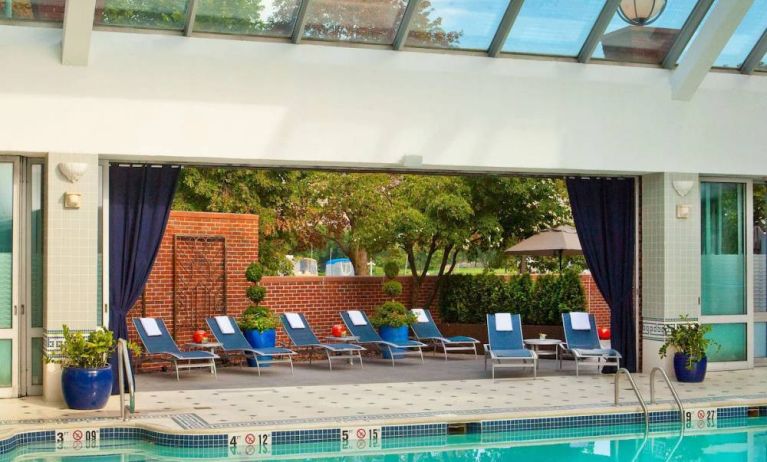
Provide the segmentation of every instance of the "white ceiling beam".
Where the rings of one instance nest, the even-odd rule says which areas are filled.
[[[63,26],[62,53],[62,64],[84,66],[88,64],[90,48],[91,37],[95,12],[96,0],[78,0],[76,1],[67,1],[65,5],[65,10]]]
[[[672,99],[686,101],[691,99],[753,3],[753,0],[739,0],[716,2],[709,13],[709,18],[701,25],[698,35],[690,44],[679,65],[671,74]]]

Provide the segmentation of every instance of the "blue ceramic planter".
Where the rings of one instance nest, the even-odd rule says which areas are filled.
[[[107,367],[99,369],[71,368],[63,368],[61,381],[63,394],[66,403],[70,409],[85,410],[94,410],[104,408],[111,394],[113,378],[111,367]]]
[[[254,348],[271,348],[276,346],[276,329],[270,329],[260,333],[258,330],[245,330],[244,335],[250,345]],[[270,367],[269,361],[273,358],[270,356],[264,356],[260,358],[261,367]],[[256,367],[256,361],[251,358],[247,358],[247,360],[249,367]]]
[[[408,340],[408,325],[399,327],[383,326],[379,327],[379,334],[383,340],[394,343],[406,343]],[[400,359],[405,357],[405,353],[404,349],[392,349],[394,354],[389,353],[388,349],[384,349],[382,353],[384,359],[392,359],[392,355],[396,359]]]
[[[687,365],[689,355],[682,353],[676,353],[673,358],[674,364],[674,368],[676,377],[679,382],[697,383],[703,381],[705,377],[707,366],[707,358],[703,357],[699,362],[693,364],[693,368],[688,370]]]

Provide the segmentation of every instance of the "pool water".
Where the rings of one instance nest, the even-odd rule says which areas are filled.
[[[497,433],[415,438],[388,439],[369,447],[365,444],[350,444],[344,447],[338,442],[327,442],[304,445],[281,445],[262,452],[252,447],[241,450],[226,448],[191,449],[160,446],[141,441],[103,441],[98,448],[58,449],[52,446],[39,445],[20,448],[4,456],[0,456],[0,461],[55,461],[124,462],[186,460],[209,461],[238,460],[271,460],[333,462],[337,461],[362,462],[458,462],[477,461],[488,462],[555,461],[560,462],[623,461],[666,461],[767,462],[767,418],[759,417],[740,421],[737,426],[699,431],[687,430],[682,433],[673,425],[666,424],[662,429],[654,428],[646,438],[640,427],[632,426],[602,428],[543,430],[520,433]]]

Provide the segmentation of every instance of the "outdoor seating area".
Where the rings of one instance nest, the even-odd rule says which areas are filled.
[[[134,323],[142,343],[150,355],[171,357],[176,379],[190,380],[193,387],[201,386],[205,380],[216,379],[203,387],[258,386],[292,385],[307,380],[307,384],[330,383],[352,383],[356,380],[389,380],[428,381],[445,373],[446,378],[460,379],[497,378],[537,378],[540,369],[545,375],[579,375],[584,364],[594,365],[593,373],[601,373],[605,367],[617,367],[620,356],[615,350],[603,347],[598,337],[594,316],[587,313],[563,313],[565,339],[547,339],[549,348],[540,351],[540,339],[524,339],[520,315],[509,313],[487,314],[488,343],[483,345],[482,358],[479,357],[478,340],[467,336],[444,337],[441,333],[428,309],[411,309],[416,320],[411,326],[412,338],[401,342],[391,342],[382,339],[364,312],[357,310],[344,311],[338,314],[350,331],[341,342],[321,342],[302,313],[283,313],[279,318],[290,344],[283,347],[253,348],[246,339],[233,317],[220,316],[206,319],[215,341],[195,345],[210,351],[181,351],[170,336],[162,319],[136,318]],[[164,372],[139,373],[140,383],[163,383],[168,374]],[[332,377],[322,377],[324,366],[314,367],[318,362],[314,352],[323,351],[329,372],[334,371],[333,362],[339,362]],[[385,372],[369,370],[382,365],[403,366],[405,371],[390,375]],[[496,377],[496,369],[531,370],[531,374],[523,375],[512,372]],[[206,368],[211,374],[181,374],[179,370],[195,369]],[[259,378],[251,380],[246,367],[253,363]],[[279,364],[289,365],[291,376],[281,375]],[[226,367],[216,367],[215,360],[221,360]],[[344,378],[356,365],[360,370]],[[546,359],[538,358],[541,353]]]

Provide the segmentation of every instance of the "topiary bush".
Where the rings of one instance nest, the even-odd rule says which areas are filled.
[[[377,328],[384,326],[396,327],[409,326],[417,321],[417,317],[402,304],[393,300],[386,302],[377,308],[375,313],[370,320],[372,325]]]
[[[245,275],[246,279],[251,283],[258,284],[261,280],[264,274],[264,269],[262,265],[258,262],[252,262],[246,270]]]
[[[246,290],[246,294],[249,299],[256,305],[257,305],[264,300],[266,296],[267,290],[264,286],[251,285]]]
[[[383,283],[382,287],[383,293],[393,299],[402,294],[403,289],[402,284],[398,281],[394,280],[390,280]]]
[[[399,265],[395,262],[390,260],[384,264],[384,273],[387,279],[394,279],[399,275],[400,269]]]

